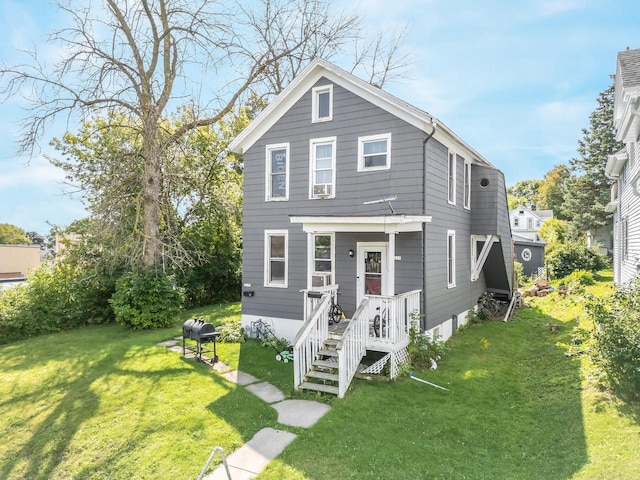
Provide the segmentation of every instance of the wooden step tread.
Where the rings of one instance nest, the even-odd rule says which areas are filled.
[[[319,355],[334,357],[336,357],[338,356],[338,352],[334,349],[329,349],[323,348],[325,349],[321,349],[316,353]]]
[[[321,384],[307,382],[303,382],[300,386],[302,389],[318,391],[338,395],[339,391],[338,387],[336,386]]]
[[[314,378],[332,381],[338,382],[340,377],[336,374],[313,370],[310,370],[306,375],[306,377]]]
[[[333,362],[322,360],[315,360],[312,362],[312,366],[317,367],[325,368],[338,369],[338,362]]]
[[[324,342],[325,347],[331,347],[335,348],[339,342],[339,339],[333,338],[327,338]]]

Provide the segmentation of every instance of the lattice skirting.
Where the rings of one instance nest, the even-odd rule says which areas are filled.
[[[385,366],[388,362],[391,362],[390,369],[390,378],[395,378],[399,374],[402,364],[409,362],[409,355],[406,346],[400,349],[386,355],[370,366],[358,372],[362,373],[379,375],[383,370]]]

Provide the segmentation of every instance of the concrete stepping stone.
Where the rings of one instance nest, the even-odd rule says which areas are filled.
[[[232,480],[246,480],[251,479],[258,475],[267,465],[272,460],[276,457],[296,438],[295,434],[281,430],[269,428],[264,428],[256,433],[256,435],[244,445],[227,457],[227,462]],[[204,477],[203,480],[227,480],[228,478],[223,464],[220,464],[214,471]]]
[[[178,342],[174,339],[170,340],[167,340],[160,342],[156,344],[157,346],[170,347],[176,346]]]
[[[330,406],[322,403],[308,400],[286,400],[281,402],[271,405],[278,413],[278,422],[284,425],[307,428],[312,426],[330,410]]]
[[[274,386],[267,382],[260,382],[262,383],[257,383],[246,386],[247,391],[248,390],[257,396],[262,400],[268,403],[271,403],[283,401],[285,397],[284,393]]]
[[[227,380],[242,386],[257,382],[258,380],[257,378],[251,375],[238,370],[234,370],[229,372],[223,373],[222,376]]]

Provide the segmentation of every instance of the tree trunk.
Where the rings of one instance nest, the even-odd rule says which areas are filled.
[[[150,118],[144,130],[143,149],[144,162],[143,195],[143,268],[149,268],[159,263],[161,259],[161,245],[159,229],[160,225],[160,202],[161,180],[160,154],[157,137],[157,118]]]

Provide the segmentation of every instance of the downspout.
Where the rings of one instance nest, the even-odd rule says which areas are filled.
[[[427,279],[426,256],[427,225],[425,221],[422,226],[422,261],[423,273],[422,277],[423,289],[423,315],[420,321],[420,327],[421,331],[425,331],[427,326]],[[431,119],[432,131],[426,137],[423,142],[423,169],[423,215],[427,215],[427,159],[426,146],[428,141],[432,138],[436,131],[437,124],[436,119],[432,117]]]

